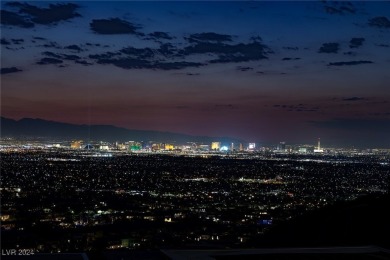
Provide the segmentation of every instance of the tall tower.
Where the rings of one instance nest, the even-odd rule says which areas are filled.
[[[280,150],[285,151],[286,149],[286,144],[283,140],[283,142],[280,142],[277,148],[279,148],[276,150]]]
[[[318,138],[318,142],[317,149],[314,149],[314,153],[322,153],[325,152],[321,149],[320,142],[320,138]]]

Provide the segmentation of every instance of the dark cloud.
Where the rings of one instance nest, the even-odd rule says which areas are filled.
[[[330,1],[328,2],[324,1],[324,9],[326,13],[333,14],[345,15],[346,14],[355,14],[357,10],[351,2],[343,1]]]
[[[199,42],[191,46],[186,47],[185,49],[180,52],[182,55],[201,54],[207,54],[205,53],[215,54],[219,56],[219,58],[209,61],[212,63],[219,63],[240,62],[258,60],[265,59],[269,58],[265,55],[269,52],[269,48],[265,45],[259,42],[254,42],[246,44],[242,43],[237,44],[233,45],[221,43]]]
[[[118,67],[125,69],[134,69],[151,68],[151,66],[150,61],[133,58],[120,58],[116,59],[104,58],[98,58],[97,62],[100,64],[111,64]]]
[[[159,31],[148,34],[150,36],[155,39],[161,39],[170,40],[174,38],[172,37],[167,33],[165,32],[157,32]]]
[[[262,38],[259,36],[252,36],[251,38],[250,36],[250,41],[255,42],[262,42]]]
[[[183,61],[179,62],[158,62],[153,64],[152,67],[154,69],[170,70],[174,70],[183,69],[189,67],[199,67],[204,65],[204,64],[196,62],[188,62]]]
[[[236,69],[240,71],[244,71],[242,72],[246,71],[250,71],[254,69],[252,67],[248,67],[238,66]]]
[[[63,63],[63,61],[55,58],[43,58],[38,62],[36,63],[40,65],[55,64],[59,64]]]
[[[351,56],[355,56],[358,54],[356,52],[348,51],[349,52],[345,52],[342,54]]]
[[[23,71],[21,70],[16,67],[10,67],[6,68],[1,68],[1,72],[0,74],[6,74],[19,72]]]
[[[106,59],[98,59],[98,64],[111,64],[118,67],[125,69],[151,69],[172,70],[176,70],[185,68],[190,67],[199,67],[204,65],[201,63],[180,61],[182,62],[155,62],[146,60],[127,57],[128,58]]]
[[[210,54],[215,55],[219,58],[208,61],[211,63],[218,63],[248,61],[254,60],[267,59],[266,55],[269,51],[268,47],[258,42],[254,42],[246,44],[242,43],[233,45],[221,43],[202,42],[198,42],[179,50],[176,47],[169,43],[161,44],[159,49],[127,47],[115,52],[108,52],[100,54],[93,54],[88,56],[92,59],[94,59],[100,64],[111,64],[125,69],[140,68],[160,69],[165,70],[180,69],[188,67],[197,67],[205,65],[204,63],[194,62],[184,60],[190,55],[203,54],[207,53]]]
[[[63,54],[62,57],[64,60],[73,60],[73,61],[81,59],[82,58],[76,55],[73,55]]]
[[[365,38],[353,38],[350,40],[350,44],[349,47],[352,48],[357,48],[361,46],[362,46],[362,45],[365,40]]]
[[[339,14],[342,12],[337,9],[333,7],[329,6],[324,6],[325,13],[326,12],[330,14]]]
[[[26,3],[12,2],[7,4],[7,5],[19,8],[19,13],[23,13],[29,15],[32,22],[38,24],[42,24],[46,25],[56,23],[62,21],[68,20],[77,17],[81,15],[75,12],[79,6],[75,4],[70,3],[64,4],[50,4],[48,8],[42,8]]]
[[[1,38],[1,42],[0,40],[1,45],[9,45],[12,43],[4,38]]]
[[[41,40],[45,41],[48,39],[41,37],[33,37],[34,40]]]
[[[160,47],[157,51],[161,54],[167,57],[175,55],[177,52],[177,48],[173,46],[173,45],[169,43],[165,43],[165,44],[160,45]]]
[[[22,44],[24,41],[24,39],[11,39],[11,41],[15,44]]]
[[[128,47],[120,50],[121,53],[134,57],[136,57],[142,59],[146,59],[153,58],[155,55],[154,51],[152,49],[148,48],[140,48]]]
[[[62,56],[58,54],[56,54],[52,52],[46,51],[47,52],[42,52],[43,55],[59,59],[63,57]]]
[[[295,60],[299,60],[302,58],[296,58],[286,57],[281,60],[283,61],[288,61]]]
[[[345,6],[338,8],[333,7],[329,6],[325,6],[325,11],[330,14],[353,14],[357,11],[356,10]]]
[[[318,51],[320,53],[338,53],[339,47],[339,43],[324,43],[320,48]]]
[[[389,44],[377,44],[377,46],[382,47],[389,48],[390,46]]]
[[[34,27],[34,24],[28,20],[23,16],[16,13],[4,10],[1,10],[1,24],[6,25],[16,26],[24,28],[29,28]]]
[[[76,55],[62,54],[45,51],[47,52],[42,52],[42,54],[51,58],[54,58],[51,61],[46,59],[46,60],[42,62],[42,59],[39,64],[55,64],[62,63],[63,60],[79,61],[81,58],[81,57]],[[58,62],[54,60],[62,61],[60,62]]]
[[[341,99],[343,100],[341,101],[358,101],[367,100],[367,98],[359,97],[346,97]]]
[[[50,48],[54,48],[61,49],[61,47],[57,44],[59,43],[53,42],[48,42],[42,45],[40,45],[41,47]]]
[[[63,48],[67,49],[74,50],[79,52],[83,50],[82,48],[81,48],[77,45],[70,45]]]
[[[112,52],[105,52],[107,53],[99,54],[93,54],[89,55],[89,58],[93,59],[102,60],[106,59],[110,59],[116,56],[121,55],[121,53],[117,52],[116,53]]]
[[[296,47],[286,46],[288,47],[283,47],[283,49],[288,50],[300,50],[298,49],[300,48]]]
[[[90,63],[84,60],[77,60],[79,59],[75,60],[75,64],[76,63],[87,66],[93,65],[93,63]]]
[[[359,61],[355,61],[339,62],[332,62],[327,65],[329,66],[347,66],[363,64],[370,64],[374,62],[370,61],[366,61],[363,60]]]
[[[369,25],[370,26],[380,28],[390,28],[390,20],[386,17],[373,17],[375,18],[370,19],[368,23]]]
[[[278,104],[274,105],[273,107],[281,109],[286,111],[293,112],[315,112],[319,110],[319,107],[317,106],[308,106],[310,105],[300,103],[300,104],[289,105],[285,104],[282,105]]]
[[[252,61],[254,60],[267,59],[267,57],[263,55],[255,56],[249,56],[237,54],[232,54],[234,55],[220,55],[218,59],[214,59],[209,62],[212,63],[228,63],[243,62]]]
[[[109,19],[98,19],[94,20],[90,23],[90,27],[93,32],[100,34],[131,34],[142,35],[142,33],[137,32],[138,27],[131,23],[127,21],[119,19],[120,18],[113,18]]]
[[[88,56],[100,64],[111,64],[115,66],[127,69],[158,69],[167,70],[180,69],[188,67],[197,67],[206,65],[207,61],[203,63],[190,61],[192,55],[203,54],[208,54],[212,57],[209,63],[224,63],[267,59],[267,54],[271,52],[267,46],[259,42],[231,44],[227,44],[219,42],[196,42],[180,50],[170,43],[161,44],[158,49],[146,48],[126,47],[114,52],[107,52],[99,54],[92,54]]]
[[[204,33],[200,33],[192,34],[188,37],[186,38],[190,43],[197,42],[221,42],[232,41],[232,36],[223,34],[220,34],[212,32],[206,32]]]
[[[95,43],[90,43],[88,42],[84,45],[91,46],[99,47],[102,45],[98,43],[93,44]]]

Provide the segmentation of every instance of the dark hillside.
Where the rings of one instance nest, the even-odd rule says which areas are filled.
[[[280,247],[285,246],[291,247],[343,246],[377,245],[386,248],[390,248],[390,195],[385,195],[379,196],[369,195],[353,201],[340,202],[328,207],[304,214],[290,221],[287,221],[274,226],[265,236],[261,244],[256,246],[275,246]]]

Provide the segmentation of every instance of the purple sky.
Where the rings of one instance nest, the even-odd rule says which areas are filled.
[[[273,2],[259,1],[219,2],[101,2],[78,1],[70,2],[1,2],[1,116],[16,119],[27,117],[81,124],[108,124],[134,129],[158,130],[209,136],[230,136],[258,142],[315,143],[320,136],[324,145],[345,145],[390,147],[390,2],[335,1]]]

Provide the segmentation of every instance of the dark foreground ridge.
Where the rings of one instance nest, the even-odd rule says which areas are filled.
[[[362,260],[389,259],[390,255],[390,250],[373,246],[364,246],[360,247],[331,247],[309,248],[284,248],[262,249],[243,249],[213,250],[167,250],[163,251],[171,260],[191,259],[208,260],[212,259],[221,260],[258,260],[256,259],[265,260],[331,260],[335,259],[352,260]]]
[[[120,251],[108,252],[102,256],[88,255],[84,253],[45,254],[38,254],[27,257],[30,260],[49,260],[53,259],[60,260],[75,260],[104,259],[117,260],[121,259],[125,260],[129,259],[134,260],[142,259],[153,260],[182,260],[186,259],[209,260],[213,259],[218,260],[271,260],[332,260],[336,259],[351,260],[378,260],[389,259],[390,255],[390,250],[373,246],[364,246],[360,247],[332,247],[310,248],[284,248],[262,249],[247,249],[205,250],[163,250],[159,251],[155,250],[143,251],[135,250],[131,252],[127,251]],[[5,259],[17,260],[22,259],[26,259],[26,256],[7,256]]]
[[[27,258],[31,260],[61,259],[68,260],[78,259],[82,260],[93,259],[162,259],[171,259],[175,260],[184,259],[211,259],[222,260],[229,259],[296,260],[312,260],[348,259],[361,260],[390,259],[390,242],[388,238],[390,231],[389,221],[390,217],[390,195],[366,196],[350,202],[341,202],[334,205],[304,214],[292,220],[280,223],[270,230],[265,236],[257,238],[246,244],[250,248],[240,248],[228,249],[200,247],[185,249],[139,249],[131,250],[125,249],[101,251],[100,252],[52,254],[38,253]],[[22,259],[21,256],[3,256],[6,259]]]
[[[261,244],[266,246],[289,247],[307,247],[330,246],[352,246],[375,245],[390,249],[390,241],[389,237],[390,231],[390,194],[378,196],[376,195],[370,195],[359,198],[353,201],[338,202],[331,206],[327,206],[302,215],[292,220],[274,226],[262,239]],[[255,246],[258,241],[253,241],[251,245]]]

